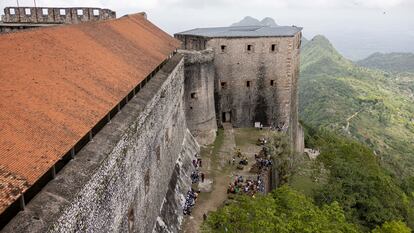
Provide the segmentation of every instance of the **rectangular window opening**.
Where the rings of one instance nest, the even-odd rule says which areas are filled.
[[[276,44],[272,44],[271,47],[271,51],[274,52],[276,51]]]
[[[25,14],[27,15],[31,15],[31,9],[29,8],[25,8]]]
[[[93,12],[94,17],[95,16],[99,16],[99,10],[98,9],[94,9]]]
[[[226,46],[225,45],[221,45],[221,52],[225,52],[226,50]]]
[[[191,94],[191,98],[193,99],[197,98],[197,96],[195,92],[194,92],[192,93]]]
[[[247,51],[252,51],[253,47],[252,45],[247,45]]]
[[[48,9],[42,9],[42,14],[43,16],[47,16],[48,14]]]
[[[227,83],[225,82],[221,82],[221,87],[222,89],[226,89],[227,87]]]
[[[13,8],[9,9],[10,16],[11,15],[15,15],[16,13],[15,9]]]
[[[62,16],[66,15],[66,9],[60,9],[59,12],[60,16]]]
[[[274,86],[274,80],[270,80],[270,85],[273,86]]]
[[[79,16],[83,16],[84,14],[84,13],[83,9],[77,9],[77,15]]]
[[[250,87],[251,83],[251,81],[247,81],[246,83],[246,87]]]

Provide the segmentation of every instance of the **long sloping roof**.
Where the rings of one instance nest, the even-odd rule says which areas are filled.
[[[152,24],[141,14],[124,16],[119,19],[93,23],[54,27],[1,35],[0,40],[0,212],[2,212],[56,163],[113,108],[173,52],[179,45],[178,41]]]
[[[198,36],[212,38],[216,37],[220,38],[227,37],[290,37],[295,35],[303,29],[295,26],[278,26],[274,27],[268,26],[235,26],[233,27],[224,27],[202,28],[198,28],[191,30],[178,33],[176,35],[185,35]]]

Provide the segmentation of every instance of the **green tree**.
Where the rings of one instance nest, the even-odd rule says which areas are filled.
[[[265,147],[265,149],[270,155],[273,162],[273,172],[277,174],[276,186],[280,186],[288,183],[290,177],[296,172],[299,162],[302,157],[292,151],[291,144],[288,138],[276,133],[271,135],[268,142]]]
[[[299,232],[309,233],[330,232],[360,232],[354,225],[347,222],[344,213],[337,202],[320,208],[314,204],[312,200],[287,186],[283,186],[267,195],[254,198],[243,196],[239,197],[232,203],[219,209],[219,210],[209,215],[205,223],[203,224],[202,231],[210,233],[229,232],[269,233],[278,232],[282,233]]]
[[[374,233],[411,233],[411,230],[404,222],[400,221],[393,221],[389,222],[385,222],[381,227],[377,227],[371,232]]]

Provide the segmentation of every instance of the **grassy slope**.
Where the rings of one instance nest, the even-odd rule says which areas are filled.
[[[300,116],[307,123],[315,126],[328,128],[335,131],[355,138],[371,147],[384,160],[384,164],[397,174],[414,175],[414,106],[413,102],[414,74],[397,75],[361,67],[354,64],[340,55],[324,36],[317,36],[303,47],[302,52],[300,87]],[[347,118],[359,112],[350,122],[349,129],[346,128]]]

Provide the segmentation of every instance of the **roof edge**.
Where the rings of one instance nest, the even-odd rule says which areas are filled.
[[[127,14],[121,17],[122,18],[126,17],[127,19],[127,17],[142,16],[146,19],[147,19],[147,13],[145,12],[137,12],[139,13]]]

